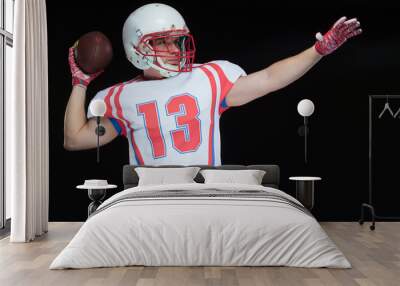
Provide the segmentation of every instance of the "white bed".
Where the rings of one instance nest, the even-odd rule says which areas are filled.
[[[99,207],[98,211],[87,220],[72,240],[50,265],[50,269],[106,267],[135,265],[156,266],[278,266],[350,268],[350,264],[343,254],[330,239],[313,216],[306,211],[294,198],[279,190],[271,187],[237,184],[205,184],[182,184],[133,187],[125,190],[108,199]],[[190,194],[200,194],[195,197]]]

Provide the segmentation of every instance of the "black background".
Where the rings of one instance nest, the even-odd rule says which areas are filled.
[[[294,4],[289,1],[248,1],[227,3],[215,1],[163,1],[180,11],[196,40],[198,62],[217,60],[227,60],[239,65],[248,73],[258,71],[281,59],[296,54],[313,45],[315,32],[326,32],[340,16],[358,17],[364,31],[362,35],[348,42],[333,54],[324,58],[302,78],[287,87],[240,107],[231,108],[221,117],[222,164],[278,164],[281,168],[281,189],[293,195],[295,184],[288,180],[288,176],[303,175],[320,176],[323,180],[316,184],[316,203],[312,213],[320,220],[355,220],[359,218],[360,204],[368,200],[368,94],[400,94],[400,56],[399,7],[389,1],[319,1]],[[130,79],[140,73],[125,58],[122,43],[122,29],[124,21],[133,10],[151,1],[47,1],[49,60],[50,176],[50,221],[85,221],[89,201],[86,191],[74,189],[86,179],[102,178],[120,186],[117,191],[122,190],[122,165],[129,163],[127,140],[121,136],[101,149],[101,164],[96,164],[96,150],[66,151],[63,147],[63,123],[65,110],[71,90],[71,78],[67,59],[68,49],[83,33],[99,29],[110,38],[114,49],[114,58],[106,72],[93,82],[88,89],[88,100],[98,91],[116,83]],[[383,108],[385,100],[374,100],[374,128],[379,130],[374,140],[374,196],[379,215],[400,215],[398,204],[400,197],[396,179],[400,160],[399,137],[400,119],[383,118],[378,121],[377,116]],[[309,164],[304,164],[303,138],[296,132],[303,119],[297,112],[297,103],[304,98],[311,99],[315,105],[315,113],[310,117]],[[400,106],[400,100],[390,100],[395,112]]]

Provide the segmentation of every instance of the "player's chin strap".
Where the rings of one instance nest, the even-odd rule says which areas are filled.
[[[151,67],[155,69],[160,72],[161,76],[166,77],[171,77],[175,76],[179,74],[179,72],[169,71],[175,68],[177,67],[164,63],[163,59],[159,57],[156,57],[156,60],[158,64],[151,64]]]
[[[181,72],[172,70],[177,69],[177,66],[171,65],[164,62],[163,57],[159,56],[147,56],[152,60],[150,61],[149,62],[149,68],[153,68],[159,72],[161,76],[166,77],[166,78],[175,76],[179,74]],[[184,66],[185,62],[180,62],[181,68]]]
[[[141,51],[132,44],[131,45],[127,57],[130,62],[137,68],[142,70],[146,70],[152,68],[158,71],[162,77],[166,77],[166,78],[175,76],[179,74],[179,71],[171,71],[178,67],[171,65],[165,63],[162,59],[162,57],[149,55],[156,52],[150,47],[146,46]],[[182,69],[186,63],[186,59],[185,58],[180,64]]]
[[[177,75],[180,72],[174,72],[166,69],[173,69],[176,67],[165,64],[162,60],[157,57],[146,55],[155,52],[147,47],[145,47],[143,51],[139,51],[132,43],[129,52],[128,60],[137,68],[142,70],[146,70],[152,68],[158,71],[160,75],[167,78]]]
[[[173,70],[178,68],[176,66],[165,63],[162,56],[148,56],[149,60],[149,67],[154,69],[158,71],[159,72],[161,76],[166,77],[166,78],[175,76],[179,74],[181,72],[177,71],[173,71]],[[184,66],[186,61],[181,61],[180,66],[181,69]],[[154,49],[150,49],[146,51],[150,51],[153,53],[155,53]]]

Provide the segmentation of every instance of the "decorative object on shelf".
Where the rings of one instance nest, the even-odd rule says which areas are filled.
[[[296,177],[289,177],[289,180],[296,181],[296,199],[300,201],[307,209],[311,210],[314,206],[314,182],[322,179],[318,177],[298,176]]]
[[[391,220],[400,220],[400,217],[394,217],[380,216],[376,215],[372,199],[372,177],[373,179],[372,172],[372,142],[373,136],[372,138],[373,133],[372,126],[372,111],[373,99],[381,99],[386,97],[386,102],[383,111],[378,115],[379,120],[383,115],[386,110],[394,117],[393,113],[390,107],[388,102],[388,98],[393,98],[400,99],[400,95],[369,95],[369,196],[368,203],[362,203],[361,208],[361,217],[358,224],[362,225],[364,222],[364,208],[370,209],[372,224],[370,225],[370,229],[373,230],[375,229],[375,223],[376,219]],[[400,112],[396,111],[396,116]]]
[[[93,201],[88,205],[88,217],[102,204],[102,200],[104,199],[106,194],[106,190],[118,187],[116,185],[108,184],[107,180],[91,179],[89,180],[85,180],[83,185],[79,185],[75,188],[80,189],[87,189],[89,198]]]
[[[312,115],[315,109],[314,105],[312,101],[308,99],[303,99],[298,103],[297,108],[299,114],[304,117],[304,125],[300,127],[299,134],[304,137],[304,158],[306,165],[307,163],[307,137],[309,132],[308,125],[308,117]]]
[[[90,102],[89,108],[91,112],[95,117],[96,115],[97,126],[95,132],[97,136],[97,163],[101,162],[100,161],[99,144],[99,137],[104,135],[106,131],[103,125],[100,124],[100,117],[103,117],[106,111],[106,106],[103,100],[99,99],[96,99]]]

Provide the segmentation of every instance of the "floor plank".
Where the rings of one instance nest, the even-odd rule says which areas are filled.
[[[100,268],[96,269],[50,271],[48,267],[52,261],[67,244],[83,224],[79,222],[55,222],[49,224],[49,232],[45,235],[30,243],[9,243],[9,238],[0,239],[0,285],[5,286],[30,285],[50,286],[97,285],[176,286],[186,285],[201,286],[215,286],[219,285],[240,286],[292,285],[305,286],[333,285],[358,286],[383,286],[399,285],[400,269],[400,222],[379,222],[375,231],[370,231],[367,225],[360,226],[355,222],[326,222],[320,223],[330,237],[344,253],[352,265],[353,269],[317,269],[282,267],[145,267],[141,266],[133,267]]]

